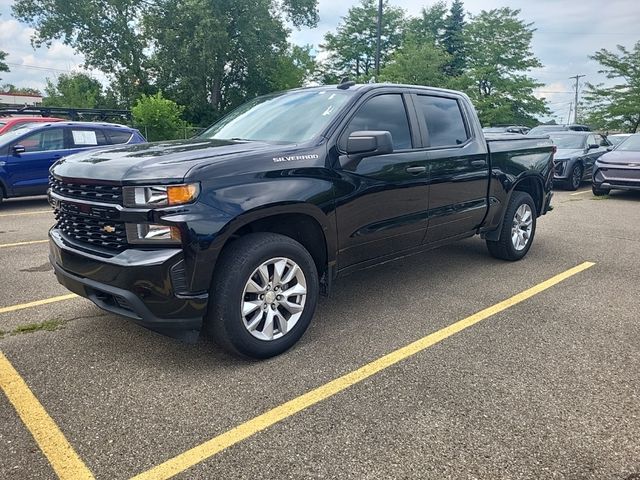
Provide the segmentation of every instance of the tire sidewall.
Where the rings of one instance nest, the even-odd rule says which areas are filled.
[[[583,169],[580,163],[576,163],[573,167],[572,169],[570,178],[568,183],[571,190],[577,190],[580,186],[582,182],[582,178],[584,173]],[[580,178],[577,183],[577,186],[574,182],[575,173],[576,171],[580,171]]]
[[[508,235],[506,246],[508,248],[510,256],[515,260],[518,260],[522,258],[527,254],[533,243],[536,231],[537,221],[535,204],[532,198],[528,193],[517,191],[515,191],[509,206],[506,219],[507,223],[504,233]],[[527,204],[531,208],[532,214],[532,233],[524,249],[520,250],[515,249],[511,236],[511,230],[516,211],[522,204]]]
[[[267,244],[260,244],[255,250],[251,252],[249,260],[236,265],[232,275],[223,280],[225,284],[221,292],[212,292],[214,299],[213,318],[209,321],[220,322],[219,328],[223,328],[226,337],[234,349],[240,354],[256,358],[267,358],[281,353],[293,346],[303,335],[310,323],[314,315],[319,293],[319,284],[316,266],[311,256],[301,245],[287,237],[279,236],[287,240],[280,242],[271,242]],[[293,260],[303,271],[307,286],[307,295],[303,312],[300,318],[292,330],[279,339],[268,341],[261,340],[255,337],[246,329],[241,312],[242,297],[247,280],[259,265],[268,260],[277,257],[284,257]]]

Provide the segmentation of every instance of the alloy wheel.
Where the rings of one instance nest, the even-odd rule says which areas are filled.
[[[511,235],[512,245],[516,251],[522,251],[528,244],[531,236],[533,225],[533,212],[529,204],[523,203],[518,208],[515,213],[512,224]]]

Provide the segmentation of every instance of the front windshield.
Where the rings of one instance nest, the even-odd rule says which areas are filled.
[[[616,147],[616,151],[640,151],[640,134],[635,134],[630,136]]]
[[[611,135],[613,136],[608,136],[607,139],[615,146],[619,145],[622,142],[627,138],[629,138],[627,136],[617,135]]]
[[[238,140],[261,141],[279,143],[300,143],[311,139],[321,133],[341,109],[350,96],[350,92],[338,90],[334,87],[324,90],[298,91],[271,96],[259,97],[242,105],[201,134],[200,138],[224,140]]]
[[[580,135],[557,135],[551,134],[550,138],[557,147],[559,149],[580,149],[584,148],[586,141],[586,136]]]

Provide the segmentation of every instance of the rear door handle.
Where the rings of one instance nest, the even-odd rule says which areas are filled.
[[[426,166],[410,166],[406,168],[406,172],[412,174],[418,174],[426,172],[427,169]]]
[[[474,167],[483,167],[487,164],[485,160],[473,160],[469,163]]]

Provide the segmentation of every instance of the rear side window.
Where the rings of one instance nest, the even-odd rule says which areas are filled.
[[[427,126],[429,138],[429,143],[431,147],[442,147],[459,145],[466,142],[469,137],[461,110],[457,100],[449,98],[421,95],[417,95],[417,107],[419,115],[423,115]]]
[[[120,130],[104,130],[109,140],[109,144],[122,144],[126,143],[131,139],[132,133],[128,131]]]
[[[344,150],[346,146],[347,139],[350,133],[357,131],[389,131],[392,136],[393,146],[394,150],[400,150],[411,149],[412,145],[410,129],[404,102],[400,94],[385,94],[376,96],[365,101],[364,105],[359,109],[350,121],[341,139],[340,146]]]
[[[90,129],[71,129],[71,139],[74,148],[81,148],[93,146],[100,146],[108,144],[105,136],[100,130]]]

